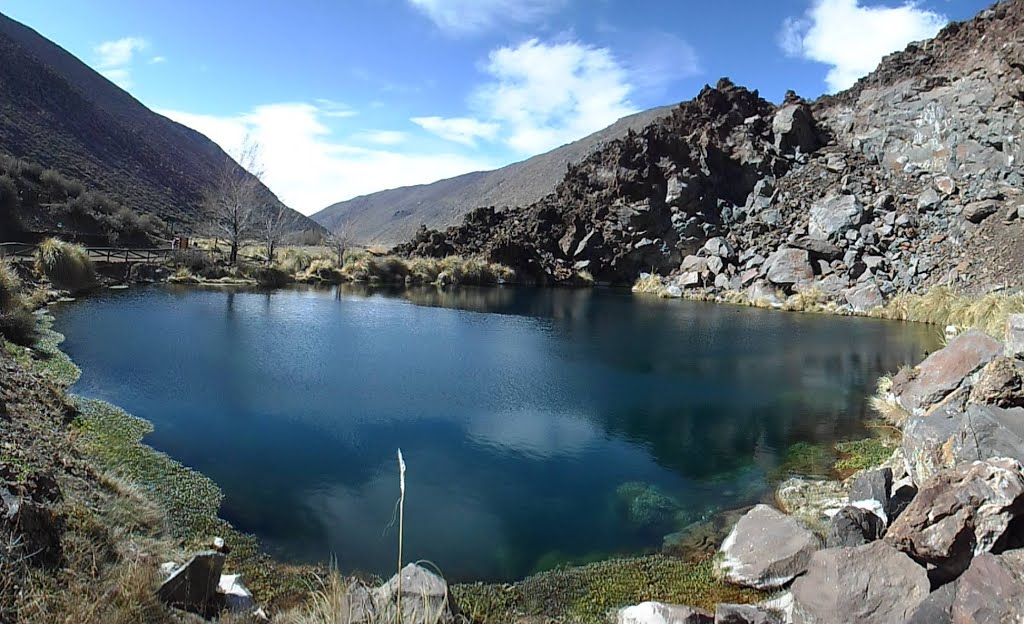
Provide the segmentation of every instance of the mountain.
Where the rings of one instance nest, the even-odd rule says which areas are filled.
[[[542,283],[586,280],[627,284],[648,273],[659,291],[677,297],[689,288],[714,297],[737,293],[752,301],[802,293],[857,310],[871,309],[898,293],[924,291],[938,285],[974,292],[1024,285],[1024,81],[1024,0],[999,2],[970,21],[948,25],[932,40],[915,43],[883,60],[877,70],[845,92],[808,102],[792,93],[778,106],[725,79],[637,132],[608,142],[569,169],[552,194],[530,205],[502,211],[484,208],[470,212],[460,226],[418,233],[400,252],[430,256],[479,255],[508,265]]]
[[[658,118],[669,114],[672,107],[662,107],[641,112],[624,118],[605,129],[541,155],[491,171],[475,172],[429,184],[405,187],[374,193],[334,204],[313,215],[313,219],[330,230],[343,230],[356,241],[367,243],[390,244],[409,240],[421,225],[436,228],[455,224],[470,210],[484,206],[506,207],[528,205],[550,193],[565,174],[567,165],[577,162],[606,142],[642,128]]]
[[[201,195],[223,168],[227,154],[205,136],[153,112],[59,46],[25,26],[0,14],[0,151],[55,171],[106,195],[139,214],[157,216],[173,228],[189,231],[202,224]],[[291,213],[292,229],[322,232],[321,228],[303,215]],[[269,189],[262,187],[269,205],[282,205]]]

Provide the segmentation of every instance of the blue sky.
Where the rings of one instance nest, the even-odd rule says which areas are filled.
[[[692,98],[702,86],[725,75],[777,102],[790,87],[808,98],[844,88],[875,66],[882,55],[935,33],[946,21],[967,19],[991,3],[986,0],[929,0],[908,4],[895,0],[719,0],[711,3],[688,0],[251,0],[90,0],[0,0],[0,11],[36,29],[106,75],[152,109],[199,130],[233,153],[249,133],[261,144],[266,183],[289,205],[309,215],[333,202],[384,189],[430,181],[517,161],[596,131],[628,113]]]

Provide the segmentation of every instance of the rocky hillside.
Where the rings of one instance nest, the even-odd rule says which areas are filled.
[[[456,223],[469,211],[481,206],[526,206],[549,194],[563,177],[569,164],[578,162],[610,140],[621,137],[631,130],[638,130],[670,112],[672,107],[663,107],[642,112],[622,119],[605,129],[547,153],[493,171],[475,172],[425,185],[405,187],[380,192],[337,203],[313,215],[314,220],[331,230],[343,230],[359,242],[393,244],[410,239],[421,225],[429,227],[445,227]]]
[[[84,182],[89,189],[104,193],[115,201],[141,214],[158,217],[174,228],[190,229],[204,220],[199,208],[203,189],[212,183],[216,173],[222,170],[227,155],[207,137],[155,113],[63,49],[22,24],[0,15],[0,151],[59,172],[68,178]],[[322,230],[318,225],[295,212],[291,219],[295,230]],[[264,189],[268,203],[281,205],[269,189]]]
[[[725,79],[639,131],[613,141],[572,167],[553,193],[530,206],[504,211],[482,208],[469,214],[462,225],[442,231],[421,231],[398,251],[421,255],[478,254],[513,267],[541,282],[566,282],[592,277],[600,282],[628,284],[647,272],[660,276],[660,290],[676,297],[689,288],[708,294],[743,291],[750,299],[783,297],[810,290],[857,310],[872,308],[893,293],[920,290],[939,282],[974,290],[1024,283],[1024,180],[1022,172],[1024,121],[1024,0],[1013,0],[993,6],[969,22],[948,25],[934,40],[918,43],[884,59],[876,71],[845,92],[809,103],[792,94],[778,107]]]

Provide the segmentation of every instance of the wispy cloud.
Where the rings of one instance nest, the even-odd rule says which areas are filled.
[[[455,35],[477,34],[508,23],[525,24],[536,23],[560,9],[566,4],[568,0],[408,0],[411,5],[425,14],[444,32]]]
[[[475,146],[478,139],[492,140],[497,134],[500,128],[498,124],[485,122],[472,118],[463,117],[457,118],[444,118],[436,116],[428,117],[414,117],[411,121],[428,131],[437,135],[446,140],[470,146]]]
[[[125,89],[129,88],[132,84],[130,68],[136,54],[147,49],[149,45],[146,39],[139,37],[125,37],[120,39],[103,42],[94,47],[94,51],[97,57],[96,66],[100,73],[113,82]]]
[[[390,130],[366,130],[353,135],[353,139],[378,145],[397,145],[403,143],[409,138],[406,132]]]
[[[949,21],[944,15],[919,8],[916,2],[906,2],[898,6],[865,7],[857,0],[815,0],[804,16],[787,18],[778,36],[779,45],[787,55],[804,58],[830,65],[825,81],[831,92],[849,88],[860,78],[874,70],[885,55],[901,49],[911,42],[932,37]]]
[[[149,60],[149,64],[162,64],[167,62],[167,58],[163,56],[154,56]]]
[[[235,151],[249,134],[262,146],[265,182],[286,204],[306,214],[310,214],[338,201],[389,188],[426,183],[476,170],[493,168],[499,164],[483,158],[474,158],[452,153],[422,153],[383,147],[369,148],[353,144],[368,137],[377,137],[379,146],[395,145],[403,133],[395,131],[362,132],[347,138],[339,137],[329,124],[340,112],[322,103],[293,103],[264,104],[242,114],[223,116],[199,114],[173,110],[159,110],[161,114],[203,133],[229,152]]]

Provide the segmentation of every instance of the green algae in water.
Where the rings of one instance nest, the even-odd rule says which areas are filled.
[[[855,472],[859,470],[874,468],[885,462],[892,454],[897,444],[893,441],[878,437],[873,437],[860,440],[836,443],[835,448],[844,456],[834,464],[837,471],[844,472]]]
[[[836,454],[825,444],[818,444],[807,442],[798,442],[788,447],[784,453],[779,464],[773,471],[774,478],[780,481],[793,476],[806,477],[826,477],[831,476]]]
[[[36,356],[32,364],[33,369],[63,387],[70,387],[78,381],[81,375],[81,371],[68,356],[61,351],[59,347],[66,337],[53,329],[54,318],[47,314],[40,314],[37,329],[39,336],[36,344],[33,349]]]

